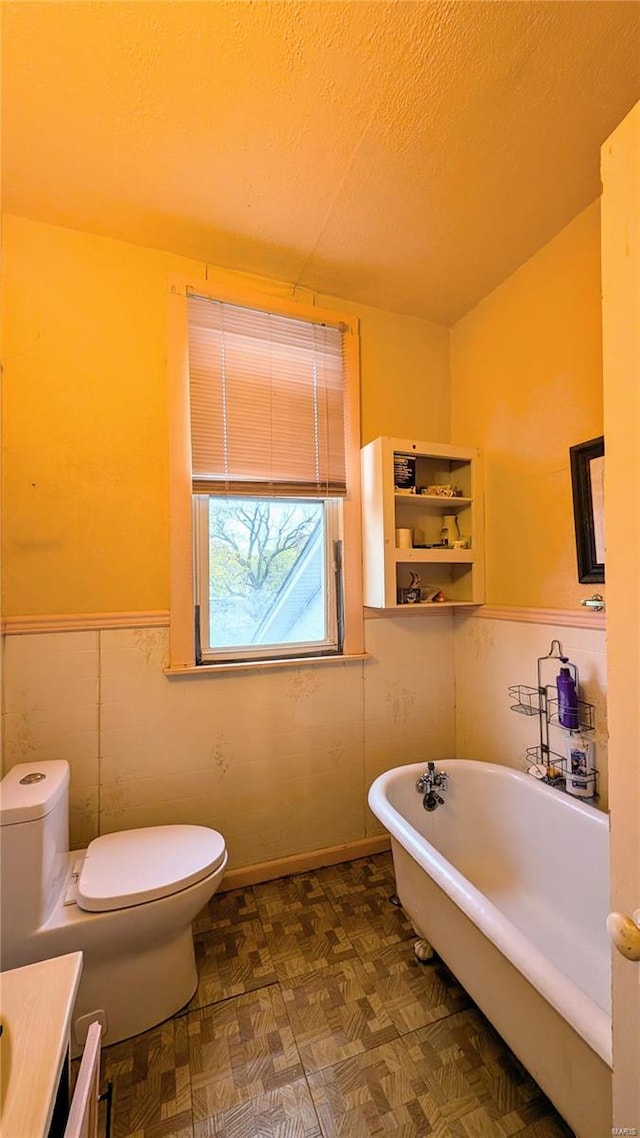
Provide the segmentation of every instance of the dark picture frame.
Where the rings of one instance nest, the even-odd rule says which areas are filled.
[[[570,458],[578,572],[579,583],[603,583],[605,579],[605,561],[603,524],[604,502],[603,486],[604,472],[604,436],[570,447]]]

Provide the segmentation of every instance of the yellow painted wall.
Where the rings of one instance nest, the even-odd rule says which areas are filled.
[[[578,584],[574,539],[569,447],[603,434],[600,254],[600,215],[598,202],[592,204],[454,327],[451,334],[452,438],[454,442],[474,441],[485,450],[487,602],[492,604],[570,609],[596,588]]]
[[[169,592],[168,441],[165,358],[167,274],[177,272],[203,277],[205,265],[162,252],[9,216],[4,223],[4,612],[6,616],[167,609]],[[567,608],[595,589],[577,583],[568,447],[602,433],[599,226],[599,204],[594,203],[452,329],[327,297],[317,297],[320,304],[354,313],[361,321],[362,443],[381,434],[449,440],[480,445],[486,450],[487,599],[490,603]],[[215,269],[216,277],[235,281],[238,276]],[[275,282],[263,281],[265,288],[283,290]]]
[[[361,393],[361,426],[362,446],[381,435],[412,439],[417,438],[440,442],[450,441],[450,329],[413,317],[400,315],[332,298],[325,298],[328,307],[337,307],[358,317],[360,321],[362,386]]]
[[[205,265],[163,252],[14,217],[5,217],[3,239],[4,343],[4,534],[3,613],[8,616],[168,609],[169,599],[168,436],[166,367],[166,283],[169,272],[204,277]],[[449,331],[444,327],[320,296],[317,303],[353,313],[361,319],[363,443],[383,432],[446,441],[449,433]],[[216,270],[216,277],[237,280],[237,275]],[[263,281],[265,288],[279,289],[275,282]]]

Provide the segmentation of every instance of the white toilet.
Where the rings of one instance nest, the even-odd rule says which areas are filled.
[[[84,955],[82,978],[75,1009],[72,1048],[74,1055],[81,1048],[90,1020],[100,1018],[104,1027],[103,1042],[109,1044],[139,1033],[172,1015],[192,997],[197,981],[191,922],[219,886],[228,860],[225,842],[219,833],[204,826],[170,825],[121,832],[97,837],[85,851],[68,851],[69,763],[58,760],[13,766],[0,784],[0,967],[4,970],[81,949]]]

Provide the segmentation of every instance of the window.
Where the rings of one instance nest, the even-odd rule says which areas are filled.
[[[174,367],[183,401],[187,386],[187,416],[174,399],[175,420],[172,414],[173,494],[172,666],[184,666],[353,655],[362,652],[360,574],[359,474],[356,327],[337,315],[278,301],[259,305],[207,295],[202,287],[173,289]],[[185,519],[184,457],[188,459],[191,518]],[[186,585],[184,539],[189,532],[191,582]]]
[[[315,655],[342,650],[337,616],[341,584],[339,555],[341,538],[339,502],[293,499],[233,497],[197,494],[195,501],[196,512],[198,627],[200,641],[196,655],[201,660],[224,658],[261,658],[267,655]]]

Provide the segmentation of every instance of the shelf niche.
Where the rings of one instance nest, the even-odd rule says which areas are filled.
[[[367,607],[402,613],[415,609],[422,612],[454,607],[483,604],[484,598],[484,561],[482,515],[482,461],[479,449],[381,436],[362,448],[364,603]],[[415,459],[415,492],[398,492],[394,478],[395,460],[398,456]],[[435,547],[440,541],[444,514],[456,514],[461,537],[468,540],[469,548]],[[419,574],[421,594],[438,589],[444,596],[445,602],[399,603],[400,590],[410,588],[412,574]],[[459,496],[419,493],[428,486],[454,486],[462,492]],[[412,530],[413,548],[396,548],[397,529]]]

